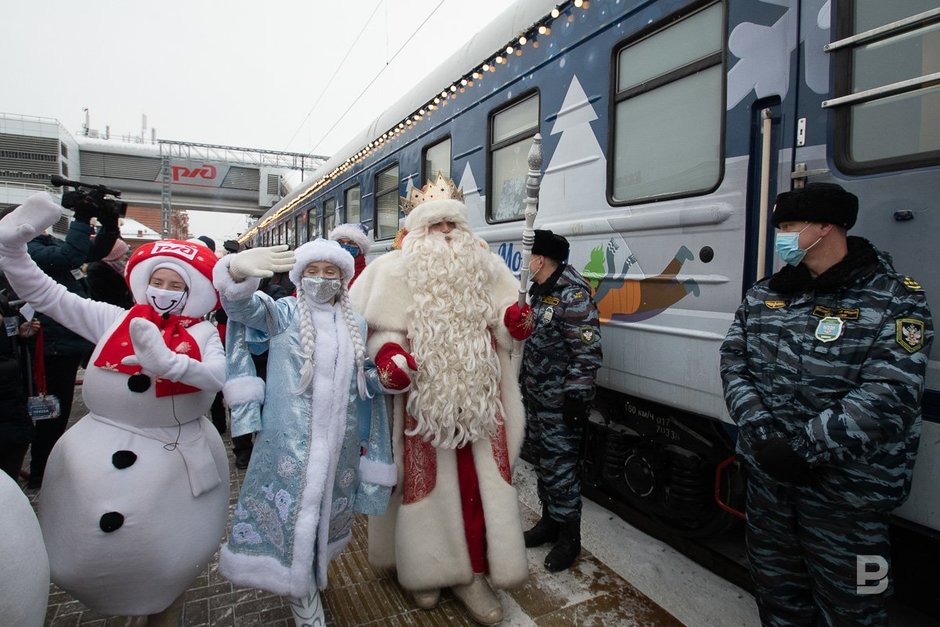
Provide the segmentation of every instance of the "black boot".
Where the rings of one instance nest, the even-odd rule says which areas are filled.
[[[544,564],[547,570],[551,572],[557,572],[568,569],[574,562],[579,554],[581,549],[580,538],[580,519],[575,519],[562,522],[559,526],[558,541],[546,557]]]
[[[529,548],[536,547],[546,543],[555,541],[558,535],[559,523],[551,519],[549,515],[547,506],[543,502],[542,509],[542,517],[534,527],[528,531],[524,532],[525,547]]]

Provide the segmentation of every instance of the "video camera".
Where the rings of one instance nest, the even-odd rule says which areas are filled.
[[[61,205],[74,211],[81,209],[93,217],[97,217],[100,222],[110,217],[116,221],[118,217],[126,217],[127,203],[120,200],[121,192],[101,185],[93,185],[70,180],[58,175],[52,175],[50,180],[53,186],[60,187],[74,187],[74,190],[63,192]]]

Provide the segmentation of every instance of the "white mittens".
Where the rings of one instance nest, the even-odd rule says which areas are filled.
[[[291,270],[295,261],[294,252],[289,250],[287,245],[277,245],[279,246],[252,248],[234,255],[228,267],[229,273],[236,282],[240,282],[250,277],[256,277],[261,278],[270,277],[277,273],[287,272]]]
[[[146,374],[173,381],[179,381],[186,369],[186,363],[179,363],[183,360],[189,360],[186,356],[177,354],[167,347],[159,329],[150,321],[140,318],[136,318],[130,321],[129,331],[135,354],[122,359],[122,364],[131,366],[139,365]]]
[[[0,245],[15,248],[22,246],[54,224],[59,220],[62,214],[62,207],[55,202],[52,196],[45,192],[32,195],[28,198],[15,210],[0,220]]]

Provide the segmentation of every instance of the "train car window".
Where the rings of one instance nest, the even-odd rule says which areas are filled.
[[[328,198],[324,204],[324,234],[328,234],[336,226],[337,220],[337,203],[335,198]]]
[[[724,76],[722,65],[724,30],[724,8],[719,2],[704,8],[626,45],[616,53],[615,87],[612,132],[612,154],[609,177],[610,200],[612,204],[635,203],[706,192],[716,187],[721,177]]]
[[[490,121],[490,135],[488,184],[487,207],[489,221],[497,222],[522,219],[525,208],[525,183],[528,170],[527,157],[531,144],[531,138],[538,132],[539,118],[539,96],[536,92],[492,114]]]
[[[294,233],[294,220],[289,219],[284,222],[285,230],[285,243],[289,245],[292,248],[296,247],[296,243]]]
[[[396,234],[399,227],[399,168],[397,164],[378,173],[375,178],[375,205],[376,209],[375,224],[375,240],[392,239]]]
[[[436,178],[438,172],[442,173],[446,178],[451,178],[451,162],[452,158],[451,145],[451,139],[447,138],[424,149],[422,163],[422,173],[420,185]]]
[[[294,233],[295,231],[294,247],[298,246],[304,242],[304,237],[302,220],[300,215],[296,215],[294,219]]]
[[[834,110],[835,160],[841,170],[854,173],[883,172],[940,163],[940,85],[936,82],[940,68],[940,18],[937,14],[936,0],[896,0],[889,2],[846,0],[836,5],[837,39],[827,49],[835,54],[835,90],[832,99],[826,101],[823,106]]]
[[[360,205],[361,189],[359,185],[346,189],[345,194],[346,222],[353,223],[359,223],[361,220],[361,209]]]
[[[317,216],[317,208],[315,206],[307,211],[307,236],[309,242],[319,236],[319,228]]]
[[[280,223],[277,227],[277,244],[281,244],[285,243],[284,232],[284,224]]]

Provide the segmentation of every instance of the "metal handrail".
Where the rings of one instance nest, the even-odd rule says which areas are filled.
[[[920,87],[933,82],[940,82],[940,72],[934,73],[870,89],[823,101],[822,108],[829,108],[846,104],[854,103],[872,100],[878,97],[882,97],[913,90],[913,88]]]
[[[854,35],[828,44],[824,46],[824,52],[830,52],[851,45],[865,42],[886,36],[932,20],[936,18],[940,19],[940,8],[936,8],[899,20]]]

